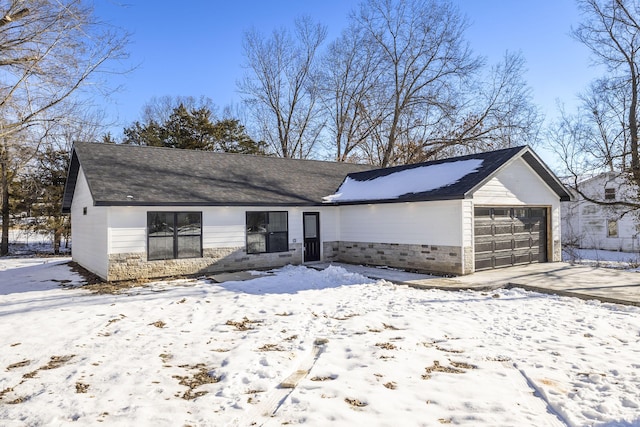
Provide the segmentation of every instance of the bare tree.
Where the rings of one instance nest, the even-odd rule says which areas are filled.
[[[294,157],[305,158],[309,156],[320,135],[323,123],[319,115],[318,106],[318,94],[313,74],[319,49],[326,37],[326,28],[308,18],[301,18],[295,21],[295,30],[292,35],[287,29],[275,30],[268,38],[255,29],[245,32],[243,45],[247,68],[249,73],[239,84],[239,90],[245,96],[244,100],[252,111],[257,125],[260,139],[264,139],[277,154],[284,157]]]
[[[579,0],[578,4],[584,20],[573,32],[574,37],[590,49],[595,62],[604,66],[607,72],[607,76],[595,83],[583,98],[584,106],[591,115],[587,136],[592,142],[588,154],[594,158],[584,163],[590,165],[599,164],[610,168],[616,164],[625,171],[638,189],[638,197],[640,201],[640,163],[638,117],[638,99],[640,88],[640,3],[630,0]],[[574,181],[584,171],[573,169]]]
[[[616,80],[607,77],[596,80],[578,97],[580,101],[576,113],[571,115],[561,109],[561,122],[566,130],[572,131],[572,138],[555,141],[560,145],[569,143],[577,145],[573,151],[575,157],[564,160],[568,173],[576,177],[584,176],[589,171],[599,172],[604,171],[626,171],[631,161],[630,141],[627,120],[627,104],[629,100],[627,86]]]
[[[382,73],[380,58],[376,49],[372,49],[370,44],[362,44],[363,35],[358,27],[352,25],[345,30],[339,38],[331,43],[323,59],[318,81],[324,110],[329,117],[327,131],[330,136],[329,151],[335,151],[335,161],[361,160],[363,156],[361,152],[364,143],[374,137],[376,127],[382,123],[384,109],[379,101],[382,97],[378,94],[380,90]]]
[[[429,156],[440,154],[450,155],[492,150],[527,144],[536,145],[542,122],[542,118],[537,107],[533,104],[531,90],[524,79],[525,62],[521,54],[507,52],[501,62],[490,68],[487,74],[480,75],[477,82],[471,86],[460,102],[451,121],[450,131],[442,141],[435,140],[427,143],[425,154]]]
[[[27,158],[36,152],[25,141],[25,135],[40,135],[26,140],[43,141],[44,123],[57,121],[68,115],[68,107],[75,102],[89,83],[95,83],[94,87],[104,87],[98,79],[101,71],[112,71],[107,68],[112,60],[123,57],[127,36],[105,24],[98,22],[93,15],[93,10],[80,0],[34,0],[27,2],[20,0],[0,1],[0,71],[0,183],[2,187],[2,236],[0,244],[0,255],[8,254],[8,236],[10,216],[8,187],[23,159],[16,163],[16,154],[20,153],[19,159]]]
[[[446,156],[536,142],[542,118],[532,102],[531,91],[524,79],[524,60],[520,54],[506,53],[503,61],[487,70],[482,59],[473,55],[464,39],[466,20],[450,2],[437,0],[366,0],[361,5],[359,12],[352,14],[350,25],[330,47],[324,59],[321,81],[324,107],[331,117],[329,129],[337,160],[343,161],[347,158],[383,165],[411,163]]]
[[[400,141],[408,143],[413,139],[413,131],[417,128],[434,128],[455,109],[461,83],[481,67],[481,61],[473,55],[464,39],[464,32],[467,27],[467,21],[450,2],[434,0],[367,0],[362,3],[359,11],[353,18],[365,36],[362,42],[378,51],[383,72],[381,87],[386,90],[376,102],[384,102],[384,143],[374,151],[381,153],[380,166],[386,166],[394,162],[394,154]]]

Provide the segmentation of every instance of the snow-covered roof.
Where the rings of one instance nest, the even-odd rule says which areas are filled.
[[[561,200],[570,200],[570,195],[559,180],[528,146],[520,146],[458,157],[402,166],[351,173],[344,180],[334,193],[323,198],[324,203],[341,204],[380,203],[414,201],[448,200],[468,198],[499,171],[516,159],[520,158],[527,163]]]
[[[388,200],[395,199],[408,194],[423,193],[452,185],[471,173],[475,172],[482,166],[483,160],[476,158],[440,164],[424,164],[412,169],[407,169],[396,171],[388,175],[381,176],[365,181],[359,181],[350,177],[345,179],[335,194],[323,198],[326,202],[376,200]]]

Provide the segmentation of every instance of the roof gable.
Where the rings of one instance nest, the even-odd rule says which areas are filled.
[[[517,158],[523,158],[561,200],[569,200],[569,194],[559,180],[533,152],[529,147],[523,146],[427,162],[348,174],[335,194],[325,198],[325,202],[340,204],[347,204],[442,200],[468,198],[497,173]],[[386,192],[387,186],[392,188]]]

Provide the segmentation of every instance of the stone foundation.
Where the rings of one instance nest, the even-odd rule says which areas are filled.
[[[275,268],[290,264],[301,264],[303,257],[303,244],[293,243],[288,252],[259,254],[246,254],[244,247],[216,248],[205,248],[202,258],[179,259],[148,261],[146,253],[126,253],[109,255],[108,281],[128,280],[140,278],[155,278],[186,275],[193,275],[245,270]],[[323,261],[329,262],[334,261],[358,264],[386,266],[421,272],[460,275],[473,273],[473,247],[464,248],[438,245],[419,245],[330,241],[323,243]]]
[[[558,240],[554,240],[553,243],[553,247],[552,256],[547,258],[549,262],[558,262],[562,261],[562,249],[561,242]]]
[[[474,248],[472,247],[465,247],[463,248],[464,252],[464,259],[463,272],[460,274],[470,274],[474,272],[475,271],[474,256]]]
[[[348,263],[387,266],[428,273],[451,274],[460,275],[472,272],[472,248],[465,248],[465,266],[462,265],[462,248],[453,246],[404,244],[349,242],[339,242],[339,252],[337,261],[347,262]]]
[[[323,242],[323,261],[329,262],[334,261],[339,261],[339,242],[335,241],[330,242]]]
[[[228,248],[204,248],[203,258],[195,258],[147,261],[147,253],[133,253],[113,254],[109,255],[109,263],[107,280],[112,281],[126,280],[140,278],[154,278],[184,275],[192,275],[255,269],[275,268],[289,264],[300,264],[302,260],[302,243],[289,244],[291,249],[287,252],[256,254],[247,254],[244,247]]]

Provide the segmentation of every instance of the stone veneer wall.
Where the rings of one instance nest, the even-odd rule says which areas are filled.
[[[547,261],[554,262],[558,262],[562,261],[562,249],[560,240],[554,240],[553,243],[553,250],[552,257],[548,257],[548,258],[552,258]]]
[[[212,273],[226,271],[233,271],[279,267],[289,264],[300,264],[302,260],[302,243],[294,243],[289,245],[289,252],[257,254],[246,254],[244,247],[218,248],[204,248],[202,258],[195,258],[147,261],[147,253],[133,253],[111,254],[109,258],[108,276],[106,280],[113,281],[141,278],[149,278]]]
[[[465,247],[463,248],[464,252],[464,268],[462,273],[460,274],[470,274],[474,272],[475,271],[474,256],[474,248],[472,247]]]
[[[471,258],[472,248],[465,248],[465,266],[462,265],[462,247],[435,245],[399,244],[382,243],[339,242],[339,252],[337,260],[350,263],[381,265],[423,272],[460,275],[472,272],[468,264]]]
[[[339,241],[331,241],[329,242],[323,242],[323,246],[322,261],[326,261],[328,262],[335,261],[339,261]]]

